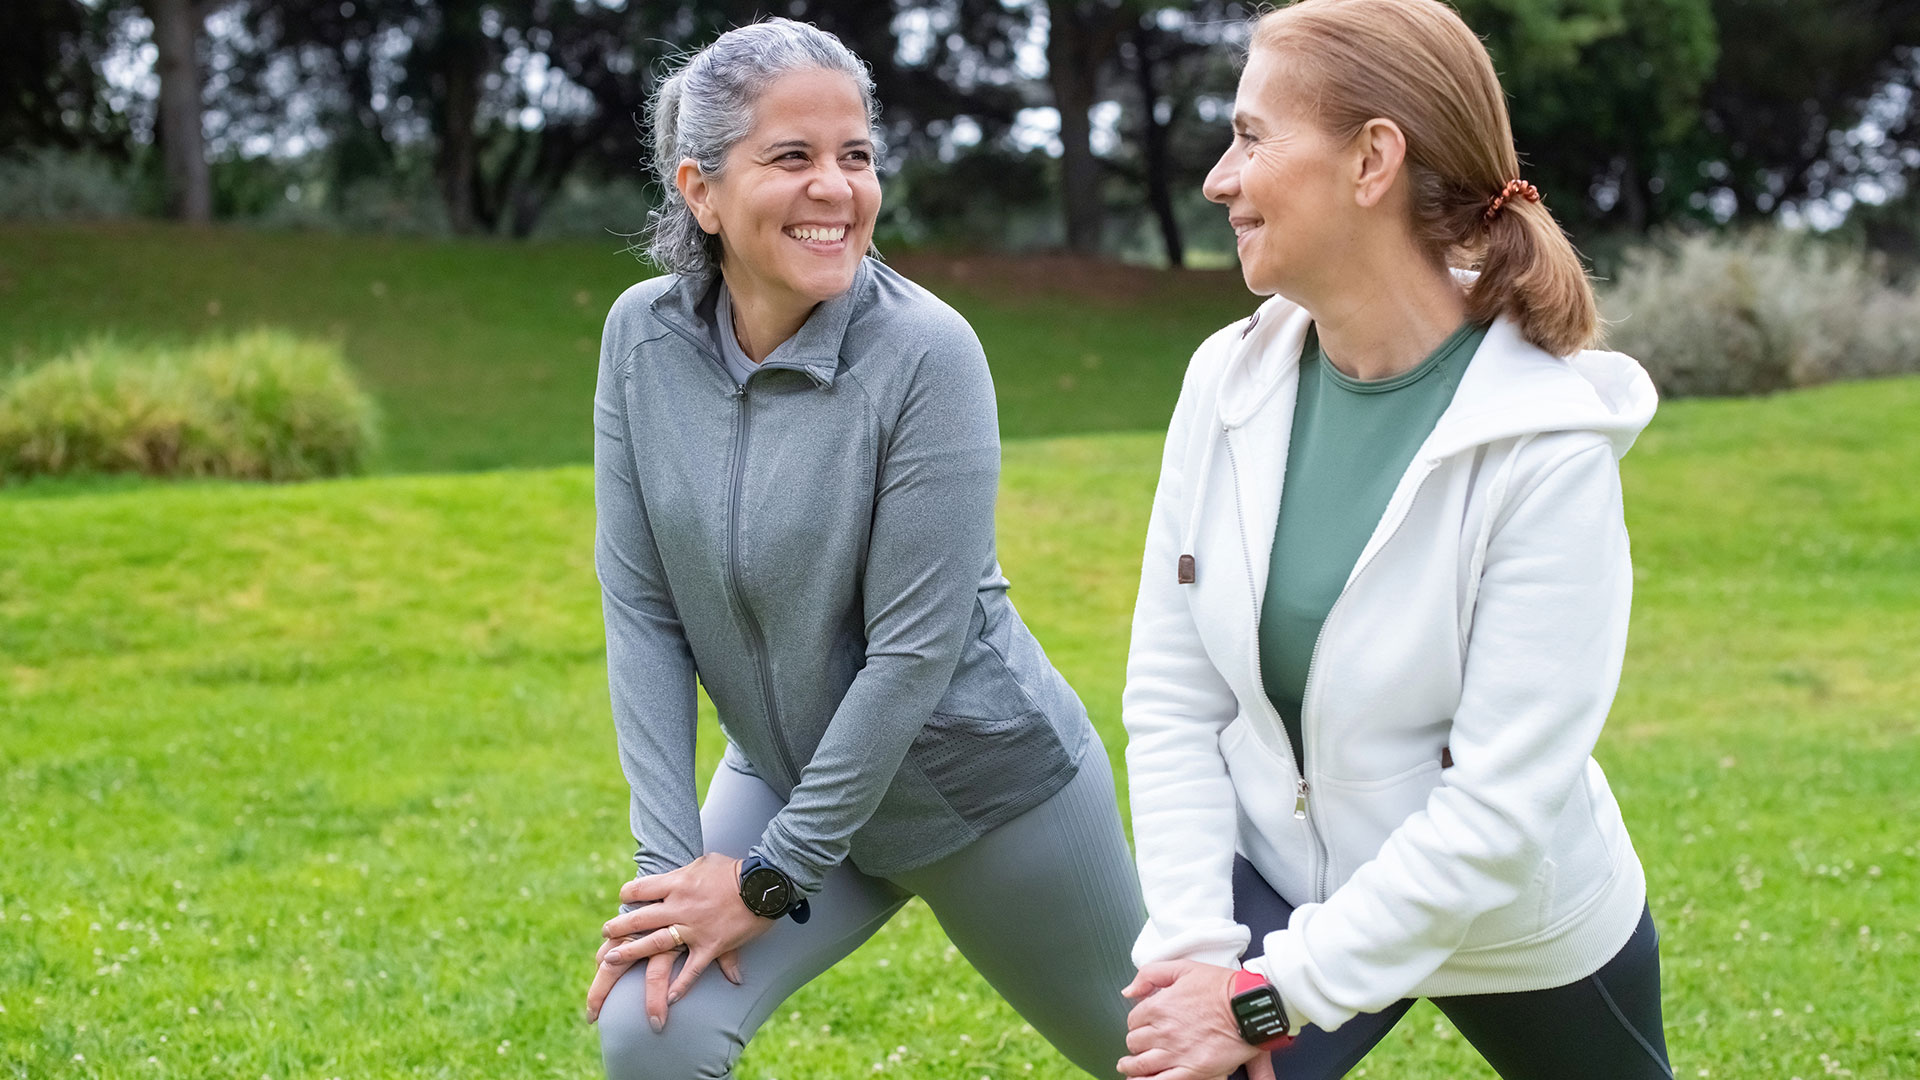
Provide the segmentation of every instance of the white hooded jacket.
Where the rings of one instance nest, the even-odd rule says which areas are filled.
[[[1309,1021],[1326,1030],[1403,998],[1542,989],[1597,971],[1630,937],[1645,901],[1644,875],[1602,771],[1590,757],[1617,687],[1628,624],[1632,576],[1617,465],[1657,405],[1652,382],[1630,357],[1598,350],[1558,359],[1525,341],[1505,318],[1492,325],[1446,410],[1408,468],[1323,626],[1301,709],[1306,763],[1301,770],[1260,680],[1258,627],[1288,450],[1306,311],[1276,296],[1251,318],[1212,335],[1194,355],[1168,435],[1147,538],[1123,703],[1134,832],[1149,920],[1133,952],[1136,963],[1185,958],[1234,967],[1250,936],[1232,915],[1231,862],[1240,852],[1297,910],[1248,966],[1276,985],[1295,1027]]]

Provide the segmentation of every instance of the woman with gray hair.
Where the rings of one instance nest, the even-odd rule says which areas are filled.
[[[613,1078],[728,1076],[744,1044],[790,994],[859,946],[913,895],[924,899],[959,949],[1040,1033],[1085,1070],[1108,1075],[1124,1047],[1129,948],[1145,917],[1104,750],[1081,704],[1009,604],[993,543],[999,443],[992,386],[982,349],[965,320],[869,254],[880,196],[872,87],[867,68],[832,35],[776,18],[727,32],[664,80],[651,106],[655,169],[667,199],[651,222],[649,254],[671,274],[634,285],[615,303],[605,328],[595,409],[596,567],[602,584],[612,705],[630,800],[638,877],[621,887],[622,913],[608,922],[588,1003]],[[695,803],[696,677],[714,703],[728,747],[701,804]]]

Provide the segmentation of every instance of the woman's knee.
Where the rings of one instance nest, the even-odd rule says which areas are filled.
[[[598,1020],[603,1060],[609,1080],[721,1080],[731,1076],[731,1068],[739,1053],[739,1044],[719,1018],[703,1015],[698,1007],[690,1007],[692,996],[673,1007],[662,1030],[655,1032],[646,1018],[642,992],[619,993],[622,984],[617,984]]]

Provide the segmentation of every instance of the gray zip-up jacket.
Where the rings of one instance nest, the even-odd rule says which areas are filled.
[[[1046,799],[1070,779],[1094,735],[1083,706],[1013,610],[995,554],[993,518],[999,462],[996,410],[985,355],[967,322],[932,295],[870,258],[848,292],[825,303],[740,386],[725,370],[713,337],[715,278],[660,277],[633,286],[613,305],[604,333],[595,410],[596,568],[602,585],[612,703],[642,875],[688,864],[702,852],[694,772],[696,675],[715,703],[729,751],[787,800],[755,848],[809,895],[843,859],[883,877],[932,862]]]

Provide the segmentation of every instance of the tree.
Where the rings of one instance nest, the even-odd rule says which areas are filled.
[[[1730,201],[1734,215],[1750,218],[1771,214],[1781,206],[1826,196],[1865,176],[1877,176],[1891,168],[1913,177],[1920,162],[1920,124],[1915,123],[1916,48],[1920,46],[1920,3],[1909,0],[1713,0],[1720,37],[1720,63],[1704,91],[1702,124],[1710,139],[1711,187]],[[1875,98],[1890,92],[1907,102],[1876,121],[1883,138],[1870,157],[1847,143],[1846,133],[1860,125]]]
[[[1698,97],[1715,61],[1715,27],[1707,0],[1463,0],[1462,17],[1484,37],[1507,94],[1524,176],[1539,187],[1558,217],[1576,232],[1606,227],[1642,231],[1687,209],[1686,195],[1699,182],[1697,137]]]
[[[1104,229],[1104,198],[1101,188],[1102,168],[1091,146],[1091,111],[1098,99],[1102,73],[1115,54],[1123,34],[1140,18],[1136,0],[1048,0],[1048,85],[1060,120],[1061,160],[1061,197],[1068,249],[1089,255],[1100,251]]]
[[[124,159],[130,139],[127,120],[112,110],[100,65],[111,44],[112,31],[122,12],[110,5],[89,5],[76,0],[13,0],[0,6],[0,145],[9,148],[45,147],[101,152]]]
[[[1133,183],[1156,222],[1168,265],[1176,268],[1185,265],[1185,243],[1176,208],[1183,194],[1197,190],[1230,137],[1227,119],[1238,76],[1236,58],[1244,43],[1246,20],[1240,5],[1229,0],[1203,0],[1179,10],[1165,9],[1144,14],[1123,42],[1117,60],[1127,77],[1115,87],[1124,108],[1121,129],[1137,135],[1107,160],[1108,169]],[[1197,107],[1203,98],[1211,99],[1210,119],[1198,115]]]
[[[207,10],[190,0],[146,0],[146,9],[154,27],[154,42],[157,48],[156,70],[159,80],[157,137],[161,147],[169,213],[176,218],[198,224],[211,220],[212,192],[202,127],[202,88],[198,52]]]

